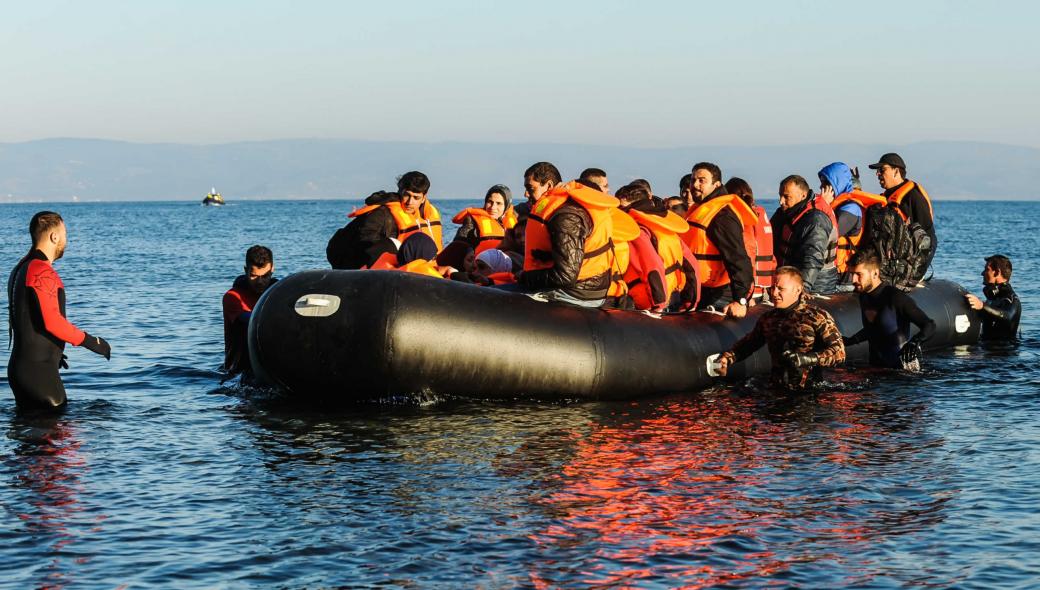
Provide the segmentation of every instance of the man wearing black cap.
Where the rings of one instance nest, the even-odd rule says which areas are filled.
[[[876,164],[871,164],[869,168],[874,169],[880,184],[884,191],[883,196],[888,199],[888,203],[894,205],[908,224],[918,223],[931,238],[931,247],[927,255],[927,260],[921,268],[927,268],[935,254],[937,241],[934,225],[934,216],[931,202],[925,190],[915,182],[906,179],[906,163],[897,153],[885,153]]]

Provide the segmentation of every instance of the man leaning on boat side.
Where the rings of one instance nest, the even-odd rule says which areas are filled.
[[[845,350],[841,334],[832,316],[825,310],[811,303],[804,290],[802,278],[798,269],[789,266],[778,268],[772,296],[775,307],[760,316],[751,332],[744,336],[728,351],[718,358],[718,373],[724,377],[733,364],[747,358],[764,345],[768,347],[771,359],[771,384],[784,389],[803,390],[811,387],[822,378],[821,367],[829,367],[845,362]]]
[[[1021,303],[1010,283],[1012,264],[1009,258],[1002,255],[994,255],[985,259],[986,263],[982,273],[984,284],[983,292],[986,298],[985,303],[974,295],[966,292],[965,297],[970,307],[978,312],[982,323],[980,341],[1014,341],[1018,339],[1019,325],[1021,314]]]

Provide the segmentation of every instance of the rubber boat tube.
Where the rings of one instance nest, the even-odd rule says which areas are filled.
[[[654,317],[639,312],[589,309],[533,300],[530,296],[402,272],[346,271],[303,271],[279,281],[264,294],[251,315],[248,340],[252,365],[260,382],[284,389],[295,397],[317,398],[329,402],[346,402],[422,393],[432,393],[486,398],[619,399],[702,389],[712,383],[709,360],[751,330],[757,317],[771,307],[759,304],[738,322],[710,312]],[[937,324],[936,334],[925,344],[930,350],[977,342],[981,325],[964,301],[964,288],[950,281],[934,280],[911,293],[915,301]],[[851,293],[816,300],[834,316],[843,334],[853,334],[862,327],[857,297]],[[738,379],[770,370],[766,347],[733,368],[730,377]],[[849,361],[866,363],[867,345],[861,344],[848,350]]]

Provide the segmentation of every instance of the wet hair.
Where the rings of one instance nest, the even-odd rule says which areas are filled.
[[[604,170],[597,168],[588,168],[581,172],[578,180],[589,180],[592,178],[601,177],[606,178],[607,174]]]
[[[529,167],[524,174],[524,178],[531,178],[541,184],[545,184],[551,181],[556,184],[562,182],[562,178],[558,169],[552,164],[548,162],[537,162]]]
[[[686,174],[680,179],[679,186],[679,190],[680,194],[685,190],[689,190],[692,180],[692,174]]]
[[[985,259],[987,265],[995,271],[999,272],[1001,276],[1008,280],[1010,280],[1012,273],[1012,264],[1010,259],[1002,255],[992,255]]]
[[[881,263],[879,256],[874,252],[870,250],[859,250],[852,258],[849,263],[848,267],[853,268],[860,265],[863,265],[876,270],[880,269]]]
[[[793,174],[786,177],[780,182],[779,189],[782,193],[785,186],[792,183],[807,193],[812,191],[805,178],[797,174]]]
[[[733,177],[724,184],[727,192],[738,196],[750,206],[754,206],[754,197],[752,189],[747,181],[738,177]]]
[[[31,218],[29,225],[29,233],[34,245],[39,242],[51,231],[58,227],[63,223],[63,219],[57,212],[47,211],[40,211]]]
[[[261,268],[269,264],[273,264],[273,252],[268,248],[261,245],[253,245],[246,252],[245,260],[247,267],[257,268]]]
[[[776,270],[775,275],[778,280],[780,276],[789,276],[796,280],[800,286],[804,286],[804,281],[801,272],[798,268],[791,266],[782,266]]]
[[[401,176],[397,180],[398,193],[410,192],[422,194],[427,194],[431,185],[429,179],[424,173],[417,171],[410,171]]]
[[[713,182],[721,182],[722,178],[722,173],[720,167],[714,163],[706,162],[699,162],[692,167],[691,174],[691,183],[692,181],[692,175],[696,173],[699,170],[706,170],[711,173]]]
[[[615,198],[627,200],[630,203],[634,203],[642,200],[646,200],[650,199],[650,193],[641,185],[634,182],[622,187],[616,191]]]

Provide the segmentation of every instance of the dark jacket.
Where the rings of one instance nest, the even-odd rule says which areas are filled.
[[[609,270],[596,276],[581,281],[577,280],[584,257],[584,245],[593,228],[592,218],[582,206],[572,201],[567,201],[549,219],[547,223],[552,249],[553,267],[545,269],[522,272],[519,279],[521,285],[534,291],[560,289],[574,297],[585,300],[605,299],[610,285],[611,274]]]
[[[382,251],[376,244],[387,238],[396,238],[398,234],[397,226],[389,209],[380,207],[368,213],[352,219],[348,224],[336,232],[329,241],[326,249],[327,259],[333,269],[358,269],[372,263]],[[385,204],[399,199],[397,194],[380,191],[369,196],[365,201],[365,205]]]
[[[470,245],[471,248],[476,249],[480,243],[480,234],[476,223],[472,215],[468,215],[463,220],[452,241],[460,241]]]
[[[814,293],[832,293],[836,290],[838,279],[835,257],[838,233],[828,214],[813,207],[814,197],[811,192],[809,197],[788,210],[778,209],[770,219],[773,230],[774,251],[778,266],[793,266],[801,271],[806,291]],[[791,221],[799,216],[807,207],[811,209],[804,214],[791,229],[791,234],[786,247],[783,241],[784,228],[791,225]]]
[[[909,222],[917,222],[928,234],[934,238],[935,234],[934,223],[931,210],[928,203],[916,184],[906,195],[905,195],[900,204],[899,208],[906,216]],[[885,191],[882,195],[887,199],[904,185],[911,181],[907,180],[899,185]]]
[[[737,215],[727,206],[713,218],[706,231],[707,238],[715,245],[723,259],[723,263],[730,278],[730,300],[735,301],[749,296],[754,282],[753,265],[744,243],[742,226]],[[725,285],[720,289],[702,287],[701,306],[709,305],[725,294]],[[707,197],[703,202],[726,195],[725,186],[722,185]]]
[[[986,297],[983,307],[978,313],[982,323],[982,329],[980,339],[985,341],[1002,340],[1017,340],[1021,313],[1021,303],[1015,292],[1009,283],[1003,283],[992,285],[988,285],[983,289]]]

